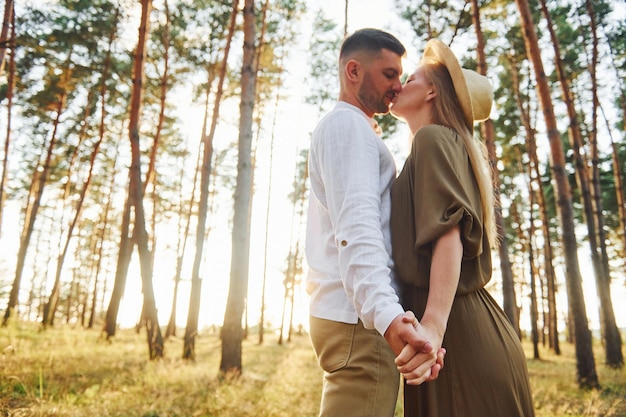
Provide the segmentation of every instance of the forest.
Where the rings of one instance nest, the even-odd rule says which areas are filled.
[[[195,361],[198,335],[220,329],[220,374],[243,375],[242,343],[253,337],[262,343],[286,343],[306,326],[304,235],[307,193],[307,144],[315,121],[335,103],[338,88],[336,62],[341,39],[356,28],[352,22],[360,2],[341,2],[341,19],[331,18],[318,3],[301,0],[52,0],[17,3],[5,0],[0,45],[0,156],[0,291],[1,333],[17,323],[37,323],[43,333],[59,326],[99,330],[110,341],[123,326],[135,327],[146,336],[146,362],[173,356]],[[487,144],[499,204],[495,214],[501,243],[496,252],[494,279],[490,286],[521,338],[529,341],[534,359],[540,358],[540,346],[559,356],[564,344],[574,346],[576,384],[581,388],[599,388],[598,364],[623,370],[626,284],[626,136],[626,2],[597,0],[483,0],[388,0],[394,29],[410,51],[405,71],[410,73],[427,39],[438,38],[453,47],[465,66],[487,75],[496,90],[492,118],[477,127],[476,135]],[[407,130],[388,115],[378,120],[401,168]],[[168,339],[181,339],[180,348],[166,349]],[[601,355],[592,346],[600,342]]]

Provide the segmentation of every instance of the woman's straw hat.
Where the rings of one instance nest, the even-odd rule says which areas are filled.
[[[458,60],[450,48],[438,39],[430,39],[427,44],[423,54],[423,59],[430,59],[438,62],[442,64],[448,69],[463,112],[465,121],[470,131],[473,131],[473,125],[475,121],[483,121],[489,118],[493,99],[493,92],[492,87],[488,79],[474,71],[462,68]]]

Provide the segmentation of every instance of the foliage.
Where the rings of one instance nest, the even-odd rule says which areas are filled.
[[[322,10],[319,10],[315,16],[312,24],[313,30],[313,36],[310,42],[309,48],[310,52],[308,58],[309,73],[305,79],[310,86],[308,94],[306,98],[306,102],[316,106],[319,115],[329,111],[339,93],[339,83],[337,62],[338,58],[338,53],[342,39],[337,23],[326,17]]]

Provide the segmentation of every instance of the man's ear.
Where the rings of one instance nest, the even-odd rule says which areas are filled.
[[[358,80],[360,73],[361,69],[360,64],[358,61],[354,60],[350,60],[346,63],[345,68],[346,76],[348,80],[353,81]]]

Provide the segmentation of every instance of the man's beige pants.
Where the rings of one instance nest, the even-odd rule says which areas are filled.
[[[360,321],[356,324],[349,324],[310,317],[310,335],[313,347],[321,367],[324,371],[323,390],[319,417],[394,417],[400,378],[394,362],[395,355],[384,338],[375,330],[365,329]]]

